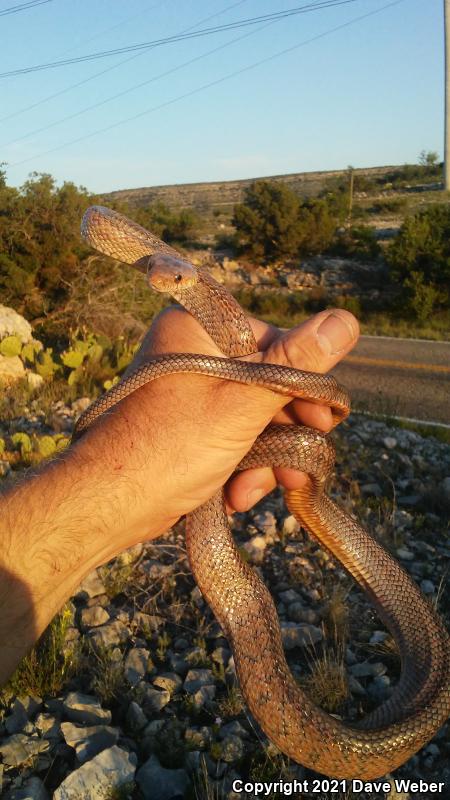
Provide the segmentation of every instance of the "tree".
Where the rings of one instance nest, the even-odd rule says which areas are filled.
[[[319,253],[327,249],[332,242],[338,222],[334,195],[329,197],[303,201],[284,184],[266,181],[260,181],[253,184],[246,190],[244,203],[235,207],[233,219],[241,249],[259,260],[275,260]]]
[[[234,207],[233,223],[237,231],[238,240],[242,249],[257,259],[276,259],[295,256],[298,251],[301,239],[301,233],[299,223],[300,201],[296,194],[283,184],[266,181],[257,181],[246,189],[243,203]]]
[[[393,277],[401,283],[406,289],[408,304],[411,310],[418,319],[422,320],[430,314],[434,307],[447,301],[450,288],[450,207],[446,205],[436,205],[407,218],[387,252],[387,259],[392,271]]]
[[[426,167],[436,167],[439,162],[439,154],[435,151],[428,151],[422,150],[419,156],[419,164]]]

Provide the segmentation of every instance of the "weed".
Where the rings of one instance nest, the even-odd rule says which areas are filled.
[[[6,689],[16,695],[36,695],[41,696],[57,694],[68,680],[73,676],[78,666],[80,655],[80,648],[78,642],[64,647],[67,631],[73,622],[73,613],[67,605],[53,620],[40,639],[30,652],[22,661],[7,685]]]
[[[165,660],[168,648],[171,642],[171,638],[167,632],[163,632],[162,634],[158,636],[158,641],[157,639],[158,646],[156,650],[156,654],[160,662],[164,662]]]
[[[101,577],[104,584],[107,596],[111,599],[123,593],[133,572],[133,563],[116,563],[112,568],[104,567],[101,571]]]
[[[331,594],[326,605],[324,617],[324,624],[326,633],[328,637],[332,637],[336,644],[345,643],[348,632],[348,607],[346,602],[348,595],[348,589],[339,585],[337,585],[332,588]]]
[[[226,718],[237,716],[242,713],[244,706],[243,698],[239,688],[237,686],[233,686],[227,689],[227,695],[219,701],[218,706],[219,713],[221,717]]]
[[[349,695],[344,657],[343,647],[324,649],[320,657],[314,657],[309,660],[310,674],[300,679],[300,684],[305,690],[312,701],[319,706],[330,712],[335,712],[342,708]]]
[[[90,660],[91,680],[91,686],[95,693],[104,703],[108,703],[119,698],[124,692],[126,685],[123,662],[114,658],[111,650],[105,647],[96,646],[96,649],[90,645],[88,655]]]

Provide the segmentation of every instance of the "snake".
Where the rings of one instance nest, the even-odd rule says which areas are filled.
[[[308,475],[304,488],[285,491],[285,503],[298,522],[342,567],[362,589],[396,643],[401,659],[401,674],[389,698],[360,720],[348,723],[318,707],[295,680],[285,658],[280,625],[274,601],[262,578],[241,555],[230,530],[222,489],[186,517],[186,550],[194,578],[230,643],[237,677],[246,705],[264,733],[283,753],[305,767],[332,778],[370,780],[384,776],[405,762],[432,738],[450,715],[450,640],[442,618],[400,564],[366,530],[327,495],[327,483],[336,462],[331,437],[313,428],[280,424],[266,427],[236,470],[260,467],[291,467]],[[197,319],[224,355],[173,353],[159,355],[133,371],[97,399],[78,417],[73,438],[78,439],[99,417],[137,389],[168,374],[194,373],[259,386],[292,398],[299,398],[331,407],[334,426],[349,415],[349,394],[331,377],[275,364],[247,362],[241,358],[258,350],[248,318],[236,299],[202,267],[195,267],[174,248],[122,214],[101,206],[91,206],[84,214],[81,227],[83,240],[102,254],[146,272],[148,282],[155,291],[167,293]]]

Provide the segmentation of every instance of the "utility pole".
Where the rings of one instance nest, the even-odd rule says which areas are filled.
[[[444,0],[444,15],[445,37],[445,132],[444,155],[444,191],[450,191],[450,0]]]
[[[348,209],[347,222],[350,226],[351,223],[353,207],[354,183],[354,170],[353,166],[348,166],[349,178],[349,192]],[[445,1],[450,3],[450,0],[445,0]]]

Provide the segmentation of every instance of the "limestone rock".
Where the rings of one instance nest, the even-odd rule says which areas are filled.
[[[7,336],[15,335],[19,337],[24,344],[29,342],[32,338],[32,329],[30,323],[13,309],[4,305],[0,305],[0,341]]]
[[[77,800],[85,797],[91,800],[103,800],[110,790],[131,782],[134,778],[135,773],[136,757],[116,745],[103,751],[78,769],[70,773],[54,793],[53,800]]]
[[[70,692],[63,702],[63,708],[69,720],[87,725],[108,724],[111,722],[111,712],[102,708],[97,698],[78,692]]]
[[[75,749],[78,761],[82,763],[91,759],[96,755],[107,748],[116,744],[119,734],[117,729],[104,725],[85,727],[77,726],[70,722],[63,722],[61,725],[61,730],[67,744]]]
[[[22,361],[19,356],[8,357],[0,354],[0,382],[7,384],[13,383],[25,377],[25,368]]]
[[[187,788],[189,784],[189,779],[187,773],[184,769],[167,769],[162,767],[155,755],[151,755],[145,764],[138,770],[136,778],[145,800],[174,800],[184,797]]]

